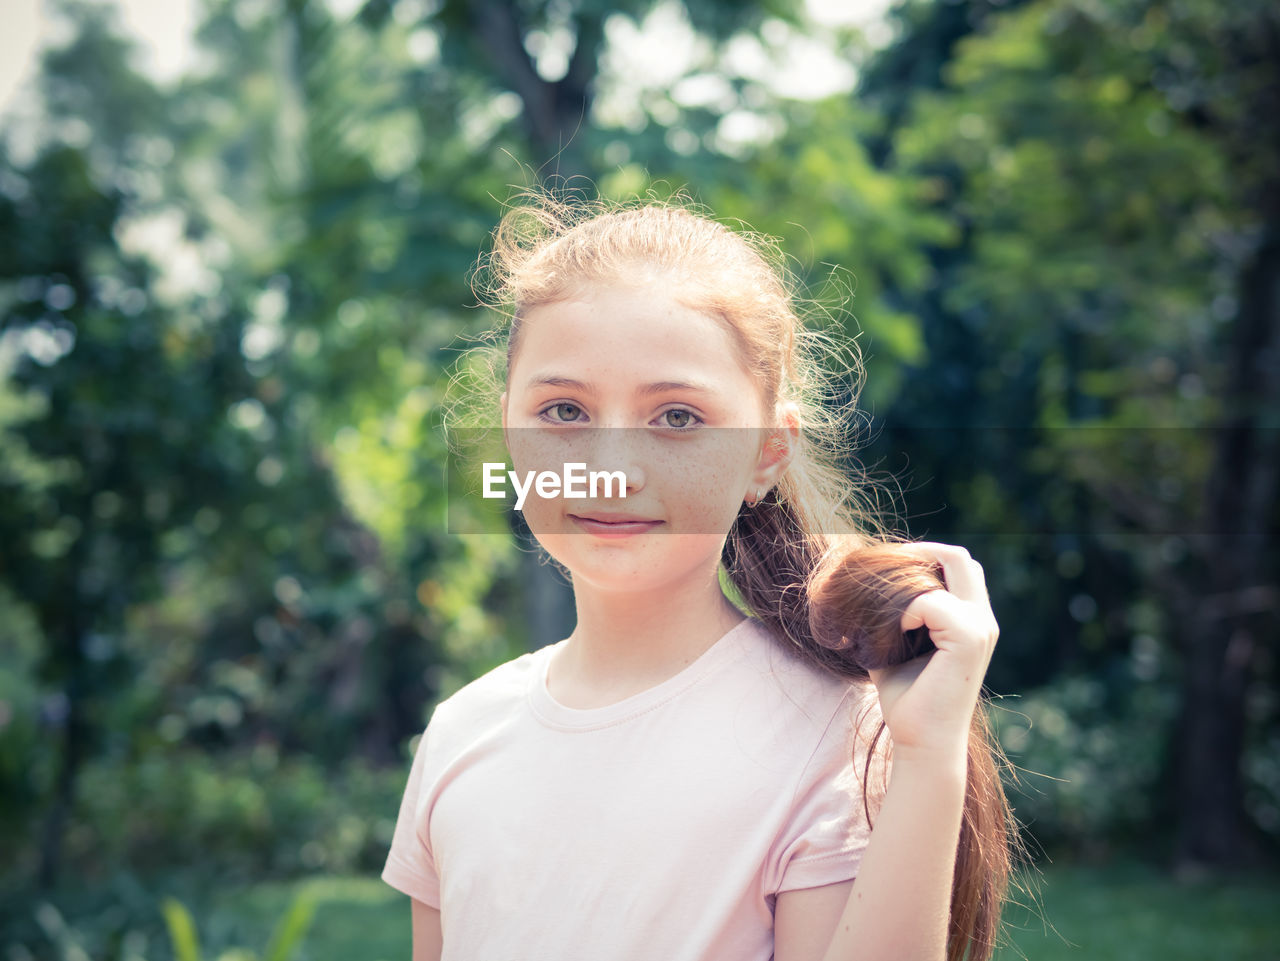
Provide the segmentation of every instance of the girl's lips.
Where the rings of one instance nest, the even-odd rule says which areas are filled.
[[[603,537],[625,537],[640,534],[653,529],[664,522],[657,520],[648,520],[620,515],[607,515],[603,514],[587,517],[576,515],[569,515],[575,524],[587,533]]]

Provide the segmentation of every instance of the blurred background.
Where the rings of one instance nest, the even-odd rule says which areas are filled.
[[[717,214],[780,237],[794,269],[867,356],[865,461],[899,478],[899,510],[913,536],[965,544],[983,564],[1003,631],[989,679],[1001,741],[1020,775],[1009,787],[1035,857],[1002,958],[1280,958],[1280,737],[1276,645],[1280,624],[1280,9],[1265,0],[958,0],[954,2],[474,0],[219,0],[173,3],[6,0],[0,148],[0,959],[255,958],[283,918],[268,958],[389,960],[409,957],[409,903],[378,880],[416,741],[435,703],[487,669],[568,632],[567,593],[509,537],[447,533],[441,403],[467,338],[492,324],[469,290],[469,274],[512,189],[568,176],[615,198],[683,189]]]

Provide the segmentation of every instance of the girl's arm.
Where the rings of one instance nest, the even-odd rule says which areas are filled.
[[[779,894],[775,915],[775,958],[782,961],[943,961],[946,954],[952,880],[964,803],[968,737],[981,686],[998,634],[981,569],[963,548],[928,543],[911,545],[931,551],[942,564],[948,588],[916,597],[903,616],[903,630],[926,625],[937,652],[873,676],[893,745],[888,787],[855,881],[850,886],[841,885]],[[828,932],[826,941],[815,943],[814,932]]]
[[[856,879],[823,961],[890,959],[898,961],[941,961],[945,958],[954,863],[958,844],[965,789],[963,757],[958,767],[947,771],[944,765],[915,765],[895,758],[886,796]]]
[[[440,961],[442,949],[441,915],[439,909],[431,907],[411,897],[412,911],[412,961]]]
[[[964,794],[963,770],[950,777],[930,766],[918,767],[895,760],[887,791],[855,881],[779,894],[775,914],[775,961],[841,961],[883,958],[932,961],[945,957],[953,863],[958,842]]]

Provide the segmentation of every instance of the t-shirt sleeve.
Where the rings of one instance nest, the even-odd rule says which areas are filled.
[[[871,833],[867,810],[873,823],[888,779],[885,755],[888,733],[881,735],[869,771],[865,764],[880,721],[878,698],[870,685],[853,684],[835,711],[801,777],[786,824],[771,851],[766,882],[771,893],[821,886],[855,879]],[[863,777],[867,777],[866,808],[863,795]]]
[[[433,734],[438,726],[438,708],[419,741],[401,803],[390,849],[381,877],[390,886],[431,907],[440,908],[440,890],[439,879],[425,827],[419,816],[419,801],[432,774],[432,754]]]

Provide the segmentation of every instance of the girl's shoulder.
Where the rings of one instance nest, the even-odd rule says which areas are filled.
[[[437,704],[431,718],[431,725],[442,727],[458,721],[468,721],[480,719],[497,720],[503,713],[519,707],[522,703],[534,671],[545,664],[555,645],[550,645],[520,655],[491,669],[463,686]]]
[[[758,697],[778,711],[791,712],[807,718],[811,723],[825,727],[843,704],[853,711],[860,711],[875,704],[875,686],[867,679],[853,679],[836,675],[818,665],[798,650],[788,641],[781,639],[761,621],[754,619],[745,637],[743,663]]]

